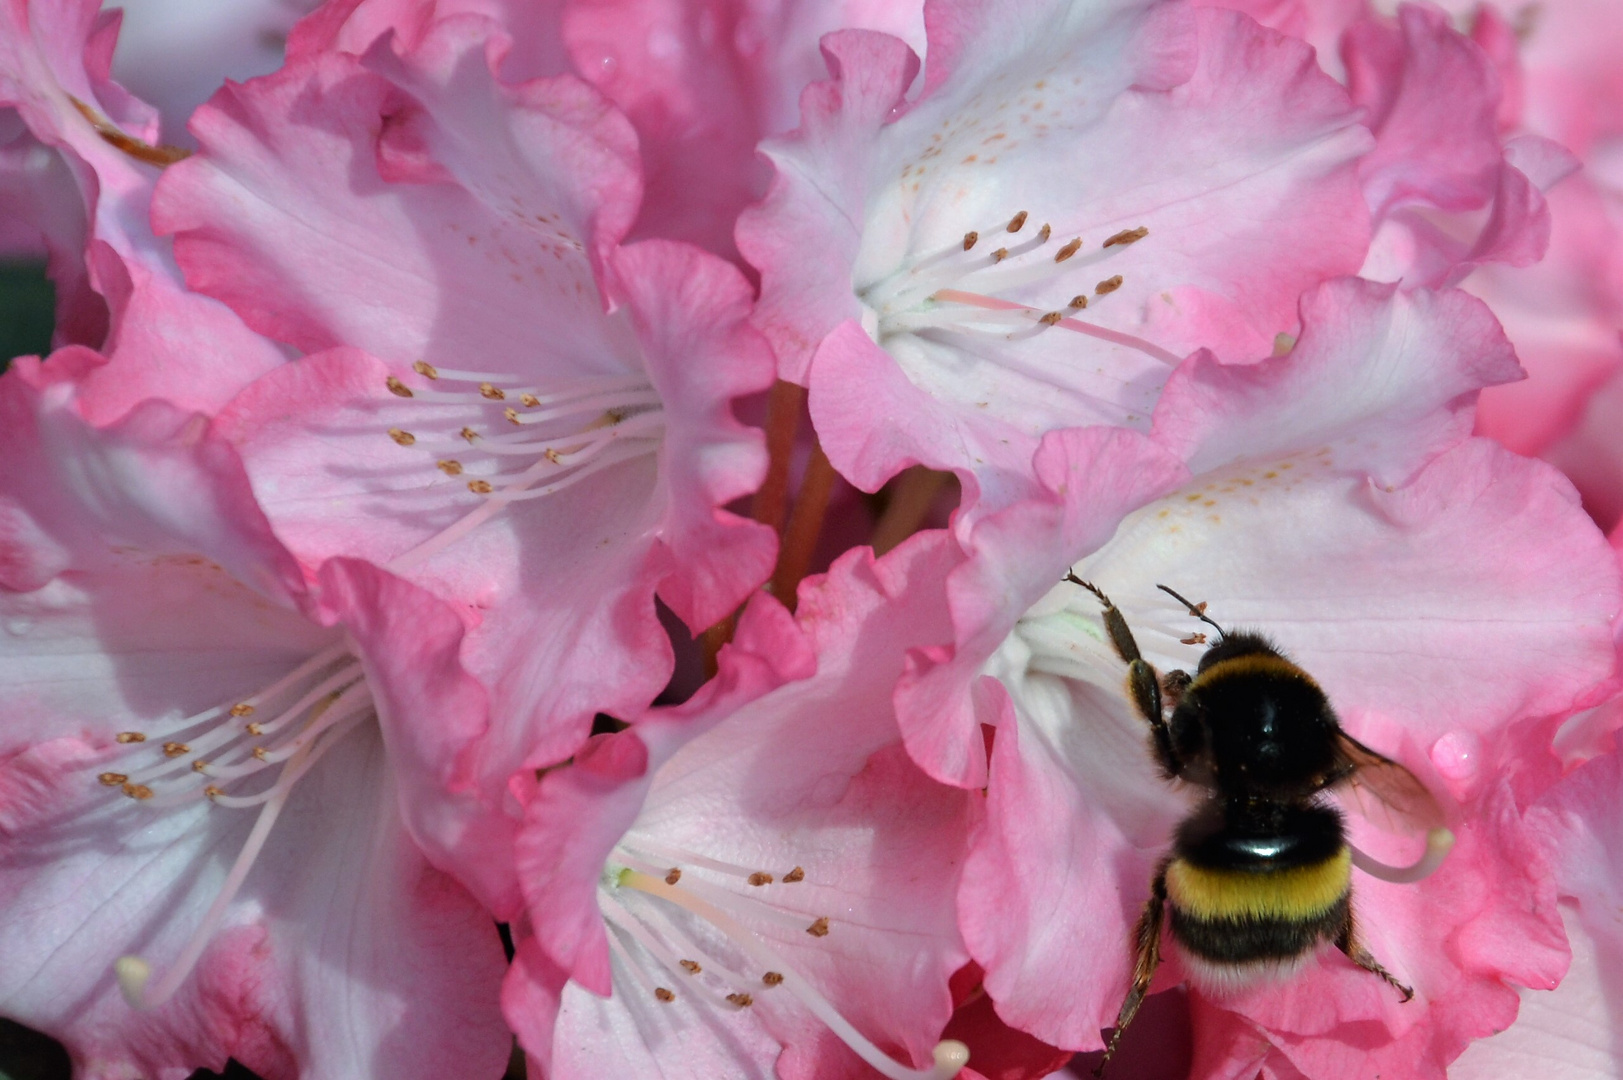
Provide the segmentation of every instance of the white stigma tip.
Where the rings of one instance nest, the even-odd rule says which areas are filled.
[[[1408,866],[1394,867],[1378,861],[1355,847],[1352,848],[1352,863],[1362,871],[1381,880],[1401,884],[1415,883],[1429,876],[1439,868],[1451,850],[1455,842],[1454,834],[1448,829],[1440,827],[1428,831],[1426,852],[1418,861]]]
[[[967,1065],[970,1056],[968,1047],[963,1042],[955,1040],[942,1040],[933,1050],[934,1066],[934,1075],[941,1080],[951,1080]]]
[[[113,966],[115,975],[124,997],[133,1008],[146,1009],[145,988],[152,975],[151,966],[138,956],[126,955],[117,959]]]

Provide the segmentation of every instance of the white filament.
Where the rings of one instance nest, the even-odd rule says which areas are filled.
[[[1454,834],[1446,828],[1432,828],[1428,833],[1426,851],[1419,860],[1408,866],[1394,867],[1377,860],[1355,847],[1351,847],[1353,865],[1369,875],[1381,880],[1401,884],[1415,883],[1427,877],[1439,868],[1453,847],[1455,840]]]

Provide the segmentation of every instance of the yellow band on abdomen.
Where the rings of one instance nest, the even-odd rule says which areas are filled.
[[[1327,911],[1347,893],[1350,883],[1350,849],[1343,845],[1335,855],[1320,863],[1270,871],[1223,870],[1194,866],[1179,857],[1167,868],[1166,883],[1169,902],[1182,911],[1198,919],[1273,918],[1301,920]]]

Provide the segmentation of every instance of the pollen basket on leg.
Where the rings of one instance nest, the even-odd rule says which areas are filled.
[[[416,370],[428,384],[407,387],[411,397],[391,401],[387,425],[379,424],[378,437],[393,440],[407,475],[421,480],[391,488],[390,501],[409,508],[413,499],[443,501],[448,496],[466,505],[471,520],[460,520],[401,558],[410,564],[429,556],[508,503],[545,498],[617,464],[656,452],[665,431],[661,397],[642,375],[593,376],[536,381],[499,373],[455,370],[418,363]],[[390,375],[390,389],[401,380]]]
[[[960,1043],[942,1043],[932,1066],[920,1069],[901,1064],[877,1047],[789,959],[795,949],[827,949],[839,941],[839,921],[808,907],[817,897],[803,882],[816,880],[798,865],[772,873],[670,845],[642,835],[629,834],[613,852],[599,887],[599,909],[607,923],[615,970],[615,992],[734,1014],[765,1007],[806,1009],[881,1074],[894,1080],[945,1080],[955,1075],[965,1060]],[[808,926],[818,927],[823,933],[809,935]]]

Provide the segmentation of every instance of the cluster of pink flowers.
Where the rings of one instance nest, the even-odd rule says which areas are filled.
[[[47,254],[58,301],[54,352],[12,360],[0,393],[0,1015],[59,1038],[85,1080],[171,1080],[234,1058],[269,1080],[496,1080],[516,1043],[543,1078],[1039,1078],[1104,1045],[1134,976],[1134,926],[1192,792],[1162,778],[1096,600],[1069,573],[1106,589],[1157,670],[1195,669],[1207,639],[1163,583],[1274,639],[1327,691],[1348,734],[1408,768],[1437,800],[1455,843],[1439,868],[1421,837],[1348,803],[1358,935],[1413,1000],[1327,946],[1292,976],[1222,992],[1168,946],[1151,990],[1181,994],[1190,1056],[1197,1080],[1507,1077],[1559,1060],[1583,1075],[1616,1076],[1614,971],[1623,958],[1619,645],[1623,416],[1623,10],[1612,0],[1546,0],[1535,9],[1303,0],[329,0],[293,25],[276,71],[219,89],[188,118],[187,135],[111,77],[120,19],[93,0],[0,0],[0,241]]]

